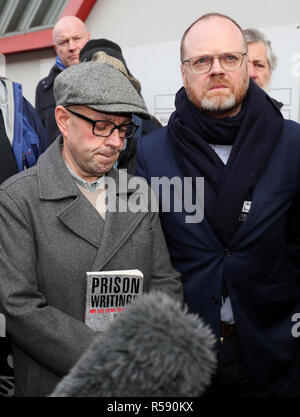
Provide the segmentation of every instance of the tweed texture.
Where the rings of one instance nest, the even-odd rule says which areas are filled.
[[[151,119],[144,102],[127,77],[120,71],[108,63],[98,62],[86,62],[69,67],[56,77],[54,84],[54,94],[57,106],[60,105],[64,106],[73,105],[84,105],[97,111],[109,113],[130,113],[135,114],[145,119]]]
[[[113,56],[108,55],[107,53],[103,51],[99,51],[94,54],[92,58],[92,61],[103,62],[110,64],[120,71],[126,76],[137,91],[139,94],[141,91],[141,86],[140,82],[131,75],[129,73],[126,67],[121,60],[118,59]]]
[[[216,356],[213,349],[215,338],[210,330],[198,316],[187,313],[186,309],[182,309],[181,305],[162,292],[152,292],[142,296],[129,306],[126,312],[119,316],[106,331],[94,339],[91,345],[68,375],[60,382],[51,396],[56,397],[183,397],[200,396],[209,384],[216,365]]]
[[[97,334],[84,324],[84,317],[86,293],[86,271],[131,269],[140,269],[144,275],[144,292],[162,291],[182,301],[182,288],[180,276],[171,266],[157,211],[151,213],[149,201],[147,210],[107,211],[105,223],[93,206],[82,194],[71,176],[61,155],[61,138],[57,139],[40,157],[36,166],[12,177],[0,186],[1,209],[0,214],[0,307],[6,318],[7,329],[14,344],[14,366],[16,378],[16,396],[38,397],[49,395],[63,376],[67,375]],[[128,202],[128,207],[135,204],[132,198],[135,187],[124,172],[112,169],[106,176],[115,185],[107,188],[107,198],[117,197],[117,202]],[[151,190],[147,187],[144,192]]]
[[[129,74],[125,66],[122,61],[114,57],[109,55],[105,52],[103,51],[99,51],[94,54],[91,60],[92,61],[101,62],[105,62],[113,66],[120,71],[128,78],[129,76]]]
[[[88,41],[80,53],[80,62],[95,61],[112,63],[111,64],[115,67],[120,70],[125,74],[139,94],[141,93],[141,85],[139,81],[131,74],[128,68],[120,46],[114,42],[106,39],[100,38],[102,39],[95,39]]]
[[[122,62],[126,68],[129,73],[122,51],[119,45],[112,41],[104,38],[94,39],[89,40],[83,48],[80,53],[80,62],[84,62],[92,60],[93,55],[97,52],[103,51],[110,56],[114,57]]]

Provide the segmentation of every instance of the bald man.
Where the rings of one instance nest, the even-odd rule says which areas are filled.
[[[182,275],[185,302],[192,313],[199,314],[217,335],[218,369],[206,395],[234,399],[233,397],[300,396],[300,365],[298,332],[292,331],[293,321],[300,310],[300,224],[299,220],[300,202],[300,125],[284,118],[274,102],[249,76],[247,42],[239,25],[229,17],[214,12],[199,17],[184,33],[181,43],[181,69],[183,86],[176,94],[174,111],[166,127],[159,129],[140,139],[137,146],[137,175],[145,177],[158,194],[161,220],[173,266]],[[164,178],[164,184],[154,184],[157,178]],[[186,204],[190,195],[194,199],[191,205]]]
[[[49,75],[41,80],[38,84],[36,90],[35,107],[45,127],[49,134],[51,141],[55,140],[59,132],[54,116],[55,102],[53,91],[53,87],[54,81],[57,75],[66,68],[79,63],[79,55],[81,50],[90,38],[90,35],[84,23],[78,18],[74,16],[66,16],[59,19],[53,29],[53,46],[57,54],[55,65],[51,69]]]

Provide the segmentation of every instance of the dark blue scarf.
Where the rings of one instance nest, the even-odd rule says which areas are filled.
[[[175,102],[176,110],[171,116],[168,126],[168,138],[171,142],[175,151],[178,162],[182,169],[184,176],[195,178],[200,176],[205,178],[205,217],[221,241],[226,244],[232,239],[241,223],[239,219],[244,201],[251,201],[253,189],[266,165],[271,154],[281,134],[283,126],[283,116],[274,104],[271,98],[251,80],[249,88],[243,103],[242,109],[236,117],[214,118],[198,110],[188,98],[183,88],[178,91]],[[225,166],[216,153],[208,144],[233,145],[229,159]]]

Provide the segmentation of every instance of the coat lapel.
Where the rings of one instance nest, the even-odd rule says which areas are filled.
[[[61,140],[57,139],[40,157],[37,164],[37,169],[39,181],[39,193],[40,199],[50,201],[56,201],[60,204],[61,208],[57,215],[60,222],[71,231],[83,239],[84,239],[99,249],[102,238],[104,226],[104,222],[96,210],[80,191],[68,170],[61,155]]]
[[[246,220],[241,226],[235,235],[230,244],[232,246],[236,245],[250,237],[252,230],[257,227],[259,217],[263,214],[263,210],[267,195],[268,188],[265,184],[265,174],[263,174],[256,186],[253,193],[252,203],[251,208],[248,215]]]
[[[62,224],[64,224],[68,229],[96,247],[99,248],[102,238],[103,238],[104,222],[100,215],[88,200],[83,195],[79,195],[77,198],[70,203],[59,213],[58,217]]]
[[[135,189],[131,189],[128,183],[127,175],[121,171],[112,170],[106,175],[116,183],[116,190],[108,188],[108,192],[116,198],[116,206],[117,210],[111,210],[107,211],[100,247],[94,261],[93,268],[94,271],[101,271],[116,253],[125,243],[133,233],[146,214],[146,212],[133,212],[130,208],[130,202],[126,211],[122,211],[118,210],[121,205],[124,208],[133,192],[137,192]]]
[[[113,186],[107,188],[107,194],[116,201],[115,210],[108,209],[104,222],[96,210],[80,191],[68,170],[61,155],[61,139],[57,139],[39,159],[37,166],[39,181],[39,195],[42,200],[58,201],[62,208],[57,215],[59,220],[64,226],[99,249],[93,263],[92,270],[101,270],[109,261],[120,248],[129,238],[142,220],[148,211],[148,200],[146,200],[146,207],[139,211],[130,210],[131,204],[128,198],[135,192],[139,192],[134,188],[130,188],[129,184],[131,176],[127,176],[125,172],[113,170],[106,174],[108,184],[108,179],[113,182]],[[140,193],[141,196],[149,192],[149,188],[140,187],[143,189]],[[127,205],[129,201],[129,205],[125,211]],[[121,211],[118,209],[122,207]]]

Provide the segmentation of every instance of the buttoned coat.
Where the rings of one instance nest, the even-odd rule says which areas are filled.
[[[40,80],[36,88],[35,97],[35,107],[44,126],[49,135],[51,142],[55,140],[60,133],[56,123],[55,114],[55,109],[56,107],[54,94],[53,89],[55,78],[59,75],[62,70],[55,64],[51,69],[47,77]]]
[[[0,307],[6,318],[7,330],[13,341],[17,396],[44,396],[50,394],[61,377],[66,375],[95,336],[95,332],[84,324],[86,281],[86,271],[140,269],[144,275],[144,291],[161,290],[181,300],[181,283],[179,274],[172,268],[160,224],[157,212],[146,211],[108,212],[104,221],[93,206],[80,191],[62,159],[60,141],[56,140],[40,158],[36,166],[7,180],[0,188],[0,227],[1,231],[0,254]],[[132,192],[124,181],[122,186],[117,170],[113,170],[107,175],[117,183],[115,193],[118,202],[129,201]]]
[[[159,214],[173,265],[182,275],[184,298],[191,312],[199,314],[205,322],[211,326],[216,335],[220,337],[220,315],[222,284],[225,280],[231,302],[238,336],[248,370],[258,384],[263,384],[272,395],[300,395],[299,338],[293,328],[296,316],[300,311],[300,223],[299,219],[300,203],[300,125],[285,119],[282,134],[272,153],[268,162],[253,191],[252,205],[247,218],[226,247],[219,240],[206,218],[196,223],[186,222],[187,211],[174,210],[174,190],[170,194],[170,211]],[[150,185],[153,178],[181,178],[183,183],[184,176],[165,127],[142,138],[138,143],[137,162],[137,174],[145,177]],[[161,194],[159,199],[161,207],[163,199]]]

